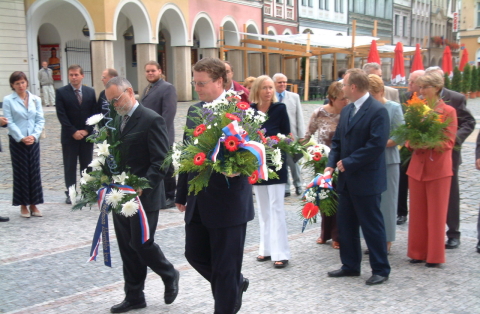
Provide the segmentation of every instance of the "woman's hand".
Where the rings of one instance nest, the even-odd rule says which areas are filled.
[[[31,145],[35,143],[35,137],[31,135],[26,137],[25,137],[20,141],[22,142],[26,145]]]
[[[227,173],[223,172],[221,173],[226,176],[231,178],[234,177],[241,175],[239,174],[241,173],[236,173],[228,175]]]
[[[398,144],[394,141],[390,139],[387,141],[386,147],[392,147],[397,145]]]
[[[0,126],[2,127],[7,124],[8,124],[8,119],[5,117],[0,117]]]

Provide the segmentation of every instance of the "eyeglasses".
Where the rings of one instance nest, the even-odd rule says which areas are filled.
[[[425,89],[433,87],[434,86],[420,86],[419,89]]]
[[[121,95],[116,98],[111,99],[112,103],[114,104],[118,102],[119,100],[123,95],[126,91],[128,89],[126,89],[120,94]]]
[[[200,81],[196,82],[195,81],[191,81],[191,85],[194,87],[197,86],[201,88],[208,84],[209,83],[213,81],[214,80],[210,80],[208,81],[202,81],[204,82]]]
[[[287,84],[287,81],[277,81],[279,82],[275,82],[278,84]]]

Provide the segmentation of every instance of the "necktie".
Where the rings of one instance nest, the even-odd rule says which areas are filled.
[[[149,84],[145,92],[144,98],[146,95],[147,95],[152,86],[152,84]]]
[[[78,89],[76,89],[75,92],[77,99],[79,103],[80,106],[82,102],[82,97],[80,93],[80,90]]]
[[[354,116],[356,112],[356,108],[354,105],[352,109],[350,112],[349,121],[348,119],[349,123],[350,124],[353,119]]]
[[[124,128],[126,125],[129,119],[129,117],[130,116],[126,115],[122,117],[124,118],[123,119],[121,124],[120,131],[123,132]]]
[[[278,99],[279,97],[278,101],[281,102],[282,102],[283,98],[283,95],[281,94],[279,94],[279,95]]]

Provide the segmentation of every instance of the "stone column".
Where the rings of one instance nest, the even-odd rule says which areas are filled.
[[[317,79],[318,79],[318,72],[317,61],[318,63],[317,57],[310,57],[310,81]]]
[[[157,44],[136,44],[137,54],[137,71],[138,83],[137,90],[140,97],[149,83],[146,79],[145,74],[144,65],[149,61],[157,61]]]
[[[243,82],[245,78],[243,77],[244,73],[243,68],[243,51],[237,50],[231,50],[233,51],[228,51],[226,55],[226,61],[227,61],[232,65],[234,74],[233,80]]]
[[[219,49],[217,48],[203,48],[201,49],[202,53],[202,57],[204,58],[206,57],[219,58]]]
[[[103,71],[107,68],[114,68],[113,41],[103,40],[92,40],[91,43],[91,49],[92,71],[92,77],[93,87],[95,90],[97,97],[104,88],[103,82],[101,80],[101,76]]]
[[[257,77],[264,74],[263,67],[263,54],[261,53],[250,53],[249,52],[248,57],[249,74],[254,77]]]
[[[332,76],[333,60],[331,57],[327,57],[324,59],[322,59],[322,74],[326,80],[332,80]]]
[[[281,71],[281,67],[282,59],[280,54],[270,54],[269,61],[269,71],[271,78],[274,74],[282,72]]]
[[[172,47],[173,57],[173,63],[175,66],[175,71],[172,83],[175,87],[177,92],[178,101],[188,101],[192,100],[192,87],[190,83],[192,79],[191,64],[191,46],[176,46]]]
[[[295,80],[299,78],[297,78],[296,63],[296,59],[288,59],[285,61],[285,65],[286,69],[283,71],[286,73],[284,73],[287,77],[289,79]]]

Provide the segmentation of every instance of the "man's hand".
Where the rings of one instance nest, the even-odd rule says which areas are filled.
[[[175,204],[177,208],[180,212],[185,212],[186,208],[186,206],[178,203],[175,203]]]
[[[83,137],[87,137],[88,136],[88,132],[85,130],[79,130],[79,131],[82,135]]]
[[[77,131],[72,135],[75,140],[81,140],[85,137],[83,131],[85,130],[79,130]]]
[[[475,165],[476,165],[476,169],[479,170],[480,170],[480,157],[478,160],[477,158]]]
[[[26,145],[31,145],[35,143],[35,137],[31,135],[31,136],[24,137],[21,141]]]
[[[8,124],[8,119],[5,117],[0,117],[0,126],[2,127],[7,124]]]
[[[334,168],[330,167],[326,167],[324,171],[324,173],[330,172],[330,174],[333,174],[334,170]]]
[[[337,162],[337,168],[340,170],[338,171],[344,172],[345,170],[345,168],[344,168],[342,160],[341,160]]]
[[[139,188],[139,189],[136,190],[136,191],[138,195],[139,198],[142,194],[143,192],[143,190]]]
[[[227,173],[223,172],[222,173],[222,174],[228,177],[232,178],[236,176],[239,176],[240,174],[241,173],[236,173],[228,175]]]

